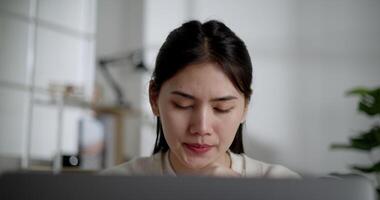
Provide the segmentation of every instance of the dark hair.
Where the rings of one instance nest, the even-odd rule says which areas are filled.
[[[221,22],[214,20],[209,21],[202,24],[198,21],[193,20],[185,23],[171,32],[160,49],[156,60],[155,67],[152,77],[150,89],[154,91],[158,94],[163,83],[172,77],[187,66],[191,64],[206,62],[214,62],[221,66],[222,71],[226,74],[236,88],[243,93],[248,105],[252,91],[250,86],[252,81],[252,66],[249,54],[243,41],[230,30],[226,25]],[[157,130],[156,128],[157,137],[155,143],[153,154],[161,151],[166,152],[169,148],[164,136],[160,118],[157,116]],[[239,154],[244,152],[242,137],[243,124],[240,124],[234,139],[229,149],[233,152]]]

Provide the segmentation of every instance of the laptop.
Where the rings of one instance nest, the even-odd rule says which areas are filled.
[[[376,197],[374,189],[368,180],[358,178],[340,179],[304,179],[300,180],[274,179],[232,178],[198,177],[176,177],[130,176],[112,176],[81,174],[61,174],[57,175],[42,173],[8,173],[0,176],[0,199],[60,200],[75,199],[81,200],[90,199],[88,200],[105,199],[109,200],[118,199],[126,200],[149,199],[155,200],[166,199],[201,200],[211,199],[226,200],[305,200],[375,200]]]

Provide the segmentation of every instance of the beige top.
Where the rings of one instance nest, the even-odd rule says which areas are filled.
[[[103,174],[131,175],[176,175],[169,161],[168,153],[157,153],[149,157],[136,158],[130,161],[106,170],[101,173]],[[241,174],[242,177],[272,178],[301,178],[300,175],[280,165],[275,165],[269,164],[253,159],[249,157],[244,154],[237,154],[229,152],[231,159],[231,168],[235,171]]]

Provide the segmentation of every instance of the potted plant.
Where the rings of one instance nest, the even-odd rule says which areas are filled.
[[[371,118],[375,118],[375,123],[371,127],[366,130],[360,132],[355,136],[350,138],[348,144],[335,144],[331,145],[331,149],[350,149],[354,150],[361,151],[368,154],[373,162],[370,166],[356,165],[351,166],[351,169],[357,172],[367,174],[371,174],[375,175],[377,182],[377,192],[379,197],[380,189],[379,185],[380,181],[380,158],[372,158],[375,156],[374,151],[380,149],[380,123],[379,119],[380,113],[380,87],[374,89],[364,88],[356,88],[351,90],[346,93],[349,96],[359,96],[360,100],[357,107],[358,112],[362,113],[366,115]]]

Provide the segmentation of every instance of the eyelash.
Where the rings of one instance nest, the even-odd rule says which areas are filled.
[[[234,108],[230,108],[225,110],[217,108],[215,108],[213,109],[220,113],[228,113]]]
[[[192,106],[182,106],[178,104],[175,104],[174,102],[175,107],[181,109],[188,109],[194,107]]]
[[[225,109],[227,110],[216,108],[214,108],[215,111],[223,114],[225,113],[229,113],[233,108]],[[174,104],[175,107],[181,109],[185,110],[188,109],[192,108],[194,106],[183,106],[176,104]]]

